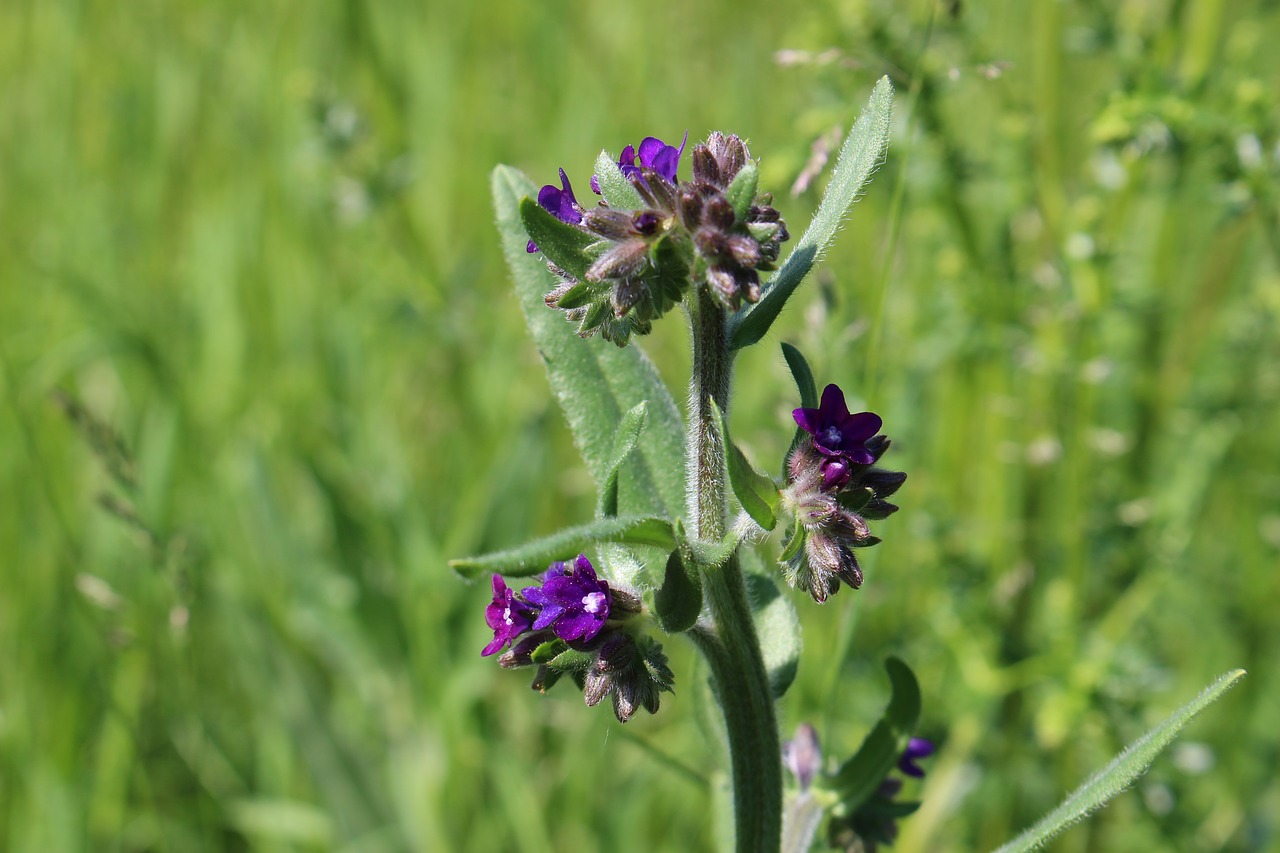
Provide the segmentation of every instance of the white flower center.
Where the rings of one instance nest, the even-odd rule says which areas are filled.
[[[605,600],[605,594],[600,592],[592,592],[582,598],[582,602],[584,609],[587,613],[596,614]]]
[[[514,622],[510,605],[509,605],[504,609],[503,619],[506,625],[511,626]]]
[[[840,443],[842,439],[842,433],[837,427],[832,426],[823,431],[822,436],[825,442],[830,445],[835,445]]]

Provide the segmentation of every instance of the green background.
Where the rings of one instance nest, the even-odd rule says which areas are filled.
[[[734,432],[756,461],[780,459],[796,400],[777,343],[799,345],[818,376],[882,415],[895,446],[886,462],[911,474],[866,566],[867,585],[818,607],[796,595],[807,640],[798,681],[779,708],[786,730],[814,721],[830,757],[852,752],[888,697],[881,659],[895,653],[915,667],[926,697],[922,732],[942,745],[895,851],[990,849],[1036,818],[1122,746],[1232,666],[1252,673],[1105,812],[1061,838],[1054,850],[1280,850],[1276,660],[1280,637],[1280,180],[1280,11],[1262,0],[1074,2],[401,3],[6,0],[0,7],[0,848],[14,850],[518,851],[711,849],[722,804],[716,726],[688,643],[668,641],[678,693],[624,728],[563,686],[543,697],[481,657],[487,584],[467,585],[445,567],[447,558],[504,546],[590,518],[595,498],[522,325],[493,229],[487,175],[501,161],[544,183],[563,165],[584,199],[593,158],[653,133],[668,140],[721,128],[745,136],[795,235],[818,201],[787,193],[818,136],[852,122],[879,74],[891,74],[899,90],[890,154],[827,259],[764,342],[739,359]],[[688,341],[677,311],[642,342],[682,397]]]

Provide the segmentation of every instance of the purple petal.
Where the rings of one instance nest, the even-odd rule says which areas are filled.
[[[559,171],[562,186],[558,188],[553,185],[544,185],[540,190],[538,196],[538,204],[557,218],[564,222],[571,224],[579,224],[582,220],[582,213],[566,174],[562,168]]]
[[[935,749],[934,745],[926,739],[920,738],[911,738],[907,747],[900,758],[898,765],[899,770],[905,774],[917,778],[922,778],[925,774],[924,770],[916,763],[917,759],[924,758],[932,755]]]
[[[646,137],[641,143],[638,150],[639,158],[642,165],[648,167],[653,168],[654,159],[668,146],[662,140],[655,137]]]
[[[549,602],[542,608],[532,626],[532,630],[537,631],[543,630],[550,626],[561,616],[565,613],[565,608],[558,604],[553,602]]]
[[[847,417],[849,413],[842,390],[836,384],[829,384],[824,389],[819,408],[825,425],[832,423],[840,418]]]
[[[804,408],[798,408],[793,411],[793,417],[798,427],[811,435],[816,435],[821,428],[820,413],[820,409]]]
[[[870,412],[862,412],[841,417],[837,425],[844,437],[845,443],[852,443],[861,444],[879,432],[883,424],[882,419],[877,414]]]

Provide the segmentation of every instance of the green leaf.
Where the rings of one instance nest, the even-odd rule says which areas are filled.
[[[492,182],[497,219],[505,256],[514,277],[518,299],[548,375],[550,386],[563,410],[576,443],[601,494],[609,477],[615,437],[622,414],[648,400],[646,427],[630,457],[624,462],[618,482],[618,514],[678,517],[684,510],[684,430],[680,412],[650,361],[635,343],[621,349],[598,339],[582,340],[560,312],[546,307],[542,296],[560,283],[537,256],[526,252],[527,235],[520,214],[520,201],[536,192],[536,186],[516,169],[500,165],[493,171]]]
[[[754,162],[747,162],[738,172],[724,194],[733,208],[736,218],[741,221],[746,219],[755,198],[758,185],[758,168]]]
[[[689,630],[695,623],[702,609],[702,579],[697,565],[682,558],[681,548],[672,551],[667,561],[663,581],[655,593],[654,606],[660,626],[668,633],[676,633]]]
[[[797,348],[783,341],[781,345],[784,356],[796,384],[800,396],[801,408],[818,408],[819,402],[814,377],[806,359]],[[805,432],[797,426],[788,450],[783,459],[783,476],[786,477],[788,461],[795,449],[804,438]]]
[[[799,391],[801,407],[808,408],[816,408],[820,405],[813,374],[806,359],[798,349],[789,343],[783,342],[781,346],[783,354]]]
[[[792,528],[788,537],[785,542],[783,550],[779,557],[779,561],[784,563],[789,561],[797,556],[805,542],[806,533],[799,519],[795,519]]]
[[[731,441],[727,445],[729,476],[734,492],[743,508],[751,518],[765,530],[772,531],[777,524],[776,511],[780,498],[777,485],[771,478],[754,468],[736,444]]]
[[[766,568],[765,564],[754,548],[740,548],[738,552],[753,618],[774,700],[782,698],[795,679],[802,645],[800,623],[792,602],[782,593],[776,581],[777,573]]]
[[[622,172],[618,162],[605,151],[601,151],[595,165],[595,173],[602,196],[611,208],[626,210],[634,210],[647,207],[632,183]]]
[[[728,437],[728,425],[713,398],[711,404],[713,421],[720,427],[721,446],[725,448],[728,474],[732,488],[743,508],[754,521],[766,530],[772,530],[776,525],[776,509],[780,499],[777,485],[771,478],[754,468],[739,448]]]
[[[605,483],[601,491],[597,515],[600,517],[617,516],[619,472],[622,466],[637,444],[645,426],[647,418],[647,401],[642,401],[626,412],[620,420],[615,433],[612,453],[606,474]]]
[[[568,648],[566,642],[557,638],[539,644],[533,651],[530,656],[530,660],[536,664],[546,664],[553,660]]]
[[[892,685],[892,696],[883,716],[864,740],[856,754],[841,766],[829,784],[840,798],[840,807],[844,813],[851,813],[874,793],[884,778],[896,764],[917,725],[921,707],[921,698],[918,684],[914,675],[906,664],[897,658],[891,657],[884,662]]]
[[[1147,769],[1156,756],[1170,743],[1181,729],[1205,708],[1217,700],[1245,675],[1245,670],[1236,669],[1223,675],[1198,696],[1174,712],[1170,717],[1130,745],[1104,768],[1087,781],[1058,807],[1012,841],[1001,847],[996,853],[1013,853],[1037,849],[1065,829],[1082,819],[1124,790]]]
[[[589,282],[580,282],[558,298],[557,304],[559,308],[567,310],[587,306],[598,301],[599,294],[596,287]]]
[[[588,652],[567,648],[545,663],[552,669],[561,672],[583,672],[595,661],[595,654]]]
[[[659,547],[667,551],[675,546],[675,539],[670,522],[660,518],[631,516],[599,519],[588,524],[566,529],[515,548],[475,557],[450,560],[450,566],[465,577],[471,578],[483,573],[498,573],[512,577],[528,576],[544,571],[551,563],[571,559],[597,543],[609,542]]]
[[[526,196],[519,201],[519,213],[525,232],[537,245],[540,252],[562,269],[577,279],[582,279],[593,260],[586,251],[587,247],[598,242],[598,238],[573,225],[562,221],[536,203],[532,198]]]
[[[738,349],[755,343],[762,339],[794,291],[832,240],[846,214],[883,156],[889,137],[893,92],[887,76],[876,83],[867,108],[857,120],[840,152],[832,177],[819,208],[809,226],[778,272],[764,286],[763,295],[759,302],[740,311],[731,319],[729,333],[731,349]]]

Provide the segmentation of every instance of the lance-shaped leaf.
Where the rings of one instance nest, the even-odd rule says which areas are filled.
[[[587,524],[566,529],[518,547],[481,556],[451,560],[450,566],[465,577],[471,578],[483,573],[498,573],[513,577],[533,575],[546,570],[551,563],[571,559],[591,546],[600,543],[619,543],[642,546],[651,546],[667,550],[674,547],[675,539],[671,523],[663,518],[630,516],[603,518]]]
[[[618,489],[619,473],[623,464],[634,449],[644,429],[647,418],[647,401],[642,401],[623,415],[619,422],[614,438],[613,451],[606,469],[605,481],[600,493],[597,515],[601,517],[616,516],[618,509]]]
[[[597,242],[599,238],[571,224],[561,220],[539,205],[530,197],[519,200],[520,219],[527,234],[537,245],[540,252],[562,269],[580,281],[593,260],[587,251],[588,247]]]
[[[747,514],[763,529],[771,531],[776,525],[776,512],[780,497],[776,483],[769,477],[755,468],[737,445],[727,438],[729,425],[723,421],[723,416],[715,402],[711,400],[714,418],[722,424],[722,431],[725,438],[724,445],[726,450],[728,474],[733,491]]]
[[[882,158],[888,142],[892,104],[892,87],[886,75],[876,84],[867,108],[858,119],[841,149],[832,177],[819,208],[809,226],[778,272],[764,286],[762,298],[754,305],[743,308],[730,321],[730,347],[737,349],[756,343],[765,335],[789,298],[831,241],[852,204]]]
[[[755,627],[774,699],[781,699],[795,679],[802,646],[800,623],[796,611],[789,598],[782,594],[775,578],[777,573],[768,569],[754,548],[738,548],[739,562],[744,572],[744,578]]]
[[[560,312],[547,307],[542,297],[560,283],[537,256],[526,252],[527,235],[520,215],[521,201],[536,193],[538,187],[512,167],[500,166],[493,171],[492,188],[504,254],[514,277],[517,295],[552,388],[600,493],[604,491],[609,475],[618,425],[623,413],[648,400],[646,426],[631,456],[624,463],[626,474],[618,479],[618,514],[676,517],[683,511],[685,494],[682,461],[684,454],[683,423],[678,409],[650,361],[635,343],[621,349],[597,339],[582,340]]]
[[[807,361],[801,352],[790,344],[783,342],[781,346],[784,356],[796,384],[800,397],[801,407],[813,409],[819,407],[819,402],[814,377]],[[803,430],[797,427],[783,463],[785,475],[787,461],[796,447],[802,440],[805,434]]]
[[[667,561],[663,580],[654,597],[654,606],[660,626],[668,633],[675,633],[689,630],[695,623],[702,609],[702,578],[697,566],[692,560],[687,560],[682,553],[685,549],[679,547],[672,551]]]
[[[996,853],[1021,853],[1039,848],[1065,829],[1082,819],[1124,790],[1147,769],[1156,756],[1170,743],[1181,729],[1205,708],[1217,700],[1246,673],[1238,668],[1223,675],[1194,699],[1174,712],[1169,718],[1131,744],[1104,768],[1087,781],[1058,807],[1012,841],[1001,847]]]
[[[602,150],[595,163],[595,176],[602,196],[611,208],[626,210],[636,210],[647,206],[632,183],[623,173],[617,161],[606,151]]]
[[[884,778],[892,769],[905,749],[918,722],[921,706],[921,698],[917,680],[908,666],[898,658],[890,657],[885,663],[892,687],[892,696],[884,715],[864,740],[857,753],[843,764],[827,785],[838,795],[842,813],[851,813],[874,793]]]
[[[801,406],[807,408],[818,408],[819,402],[815,381],[809,365],[802,353],[796,347],[783,341],[781,348],[785,359],[796,384],[800,397]]]

